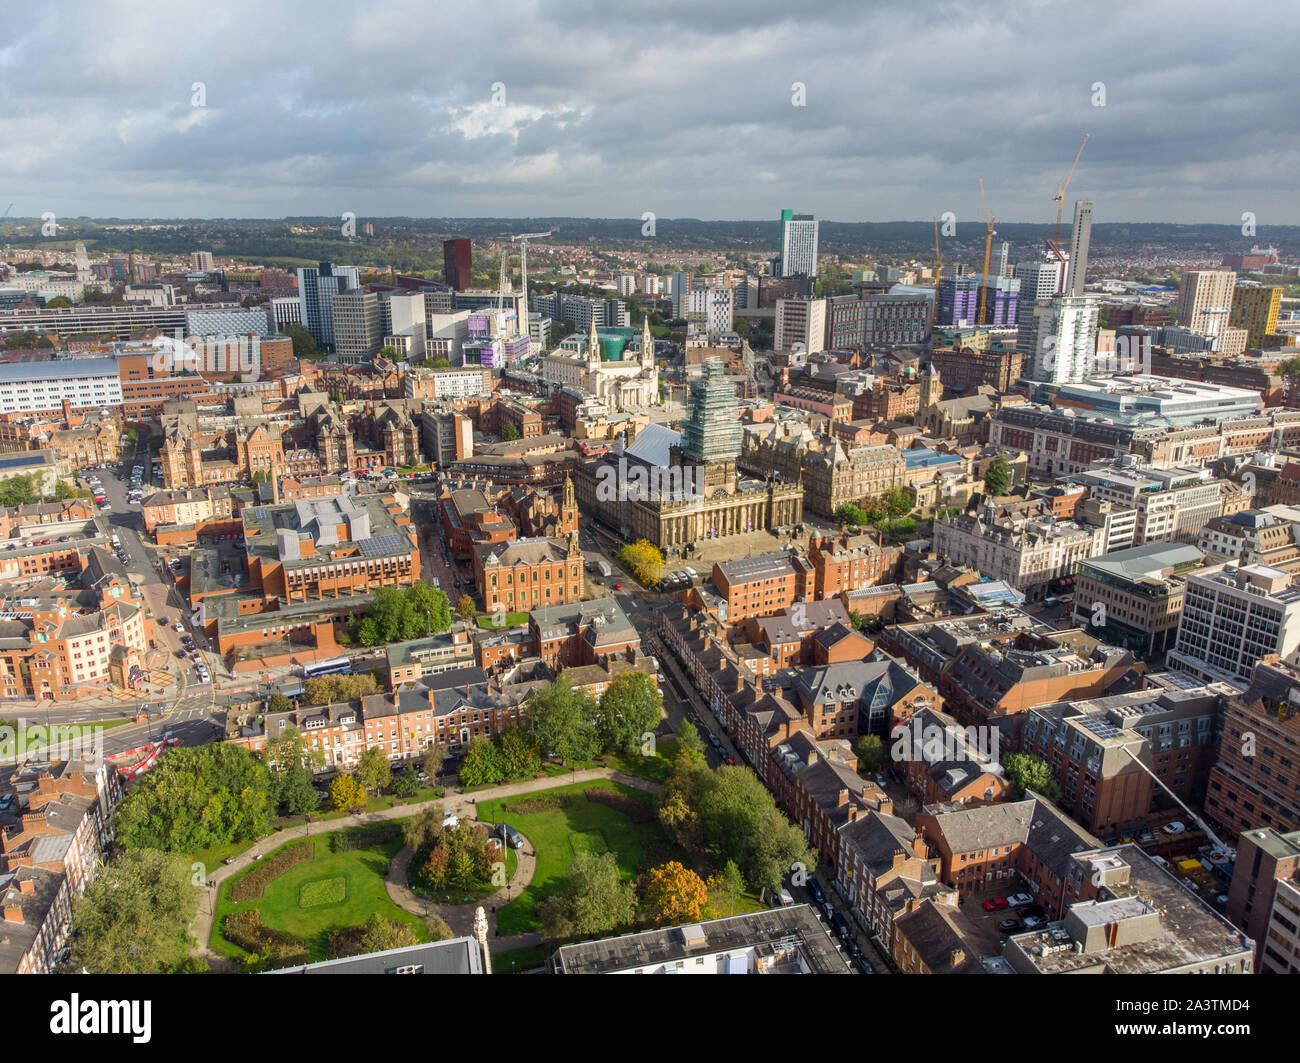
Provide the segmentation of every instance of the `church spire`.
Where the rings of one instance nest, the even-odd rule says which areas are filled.
[[[600,363],[600,349],[596,323],[594,313],[591,319],[589,332],[587,358],[589,367],[595,368]]]
[[[654,346],[647,312],[643,316],[641,339],[641,360],[642,368],[651,368],[654,364]]]

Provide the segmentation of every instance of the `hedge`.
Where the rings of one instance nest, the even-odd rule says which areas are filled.
[[[265,887],[276,878],[298,864],[314,858],[315,843],[305,841],[288,846],[278,852],[273,856],[262,861],[252,870],[232,884],[230,895],[231,900],[236,903],[255,899],[262,897]]]
[[[224,934],[227,940],[248,952],[258,955],[268,949],[273,962],[287,966],[307,961],[308,954],[306,945],[300,940],[264,925],[257,910],[249,909],[228,914],[225,919]]]
[[[331,835],[330,845],[333,852],[338,853],[368,848],[385,844],[402,839],[402,825],[394,820],[338,832]]]
[[[643,824],[656,820],[656,814],[651,804],[612,790],[593,786],[584,792],[588,801],[602,804],[626,815],[633,824]]]
[[[564,809],[568,803],[567,795],[559,795],[551,794],[517,799],[504,806],[507,812],[516,815],[530,815]]]

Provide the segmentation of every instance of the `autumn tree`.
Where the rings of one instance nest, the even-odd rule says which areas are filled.
[[[708,899],[707,887],[697,874],[676,860],[646,871],[642,896],[642,907],[649,918],[658,926],[674,926],[700,920],[703,916]]]
[[[644,587],[655,587],[661,579],[664,565],[664,557],[661,551],[645,538],[624,546],[617,555],[619,561]]]
[[[349,773],[344,773],[336,777],[330,784],[329,791],[331,806],[336,810],[342,811],[363,809],[366,803],[366,793],[364,788],[354,775]]]
[[[458,617],[468,622],[473,622],[477,615],[477,608],[474,599],[469,595],[463,594],[457,603],[456,608],[456,613]]]

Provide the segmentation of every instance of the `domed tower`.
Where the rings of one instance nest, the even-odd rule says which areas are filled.
[[[593,314],[589,330],[587,354],[587,365],[588,371],[594,373],[599,369],[601,361],[601,351],[594,314]]]
[[[643,316],[641,336],[640,361],[641,368],[646,370],[654,368],[655,364],[654,351],[654,343],[649,324],[648,313]]]

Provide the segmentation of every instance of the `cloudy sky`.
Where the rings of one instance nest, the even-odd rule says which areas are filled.
[[[821,0],[808,15],[786,0],[664,0],[634,5],[503,0],[492,3],[225,0],[209,5],[110,0],[84,3],[10,5],[0,40],[0,206],[13,202],[13,216],[280,217],[288,215],[541,216],[772,218],[784,206],[842,221],[920,219],[952,209],[962,221],[980,215],[977,179],[983,177],[992,212],[1007,221],[1045,221],[1084,132],[1091,136],[1067,196],[1095,199],[1097,220],[1236,223],[1251,210],[1260,224],[1300,224],[1300,140],[1291,78],[1300,16],[1295,0],[1254,0],[1248,5],[1162,0],[1127,3],[1031,0],[883,5],[853,0]]]

